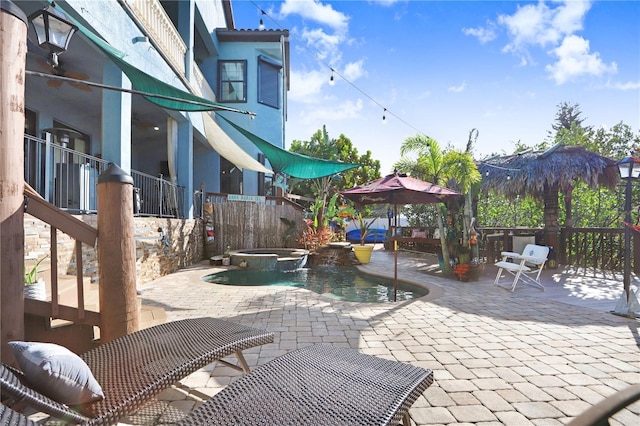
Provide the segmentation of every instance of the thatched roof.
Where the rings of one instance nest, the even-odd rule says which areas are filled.
[[[562,144],[558,144],[546,151],[526,152],[513,155],[492,157],[479,163],[478,168],[482,176],[482,191],[486,193],[491,190],[501,193],[510,199],[520,196],[530,195],[536,198],[541,198],[546,186],[550,186],[557,183],[561,192],[566,192],[572,188],[577,181],[581,180],[594,190],[599,185],[614,190],[619,180],[619,175],[616,165],[616,161],[589,151],[581,146],[569,146]]]

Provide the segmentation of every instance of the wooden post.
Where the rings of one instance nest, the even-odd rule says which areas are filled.
[[[0,4],[0,266],[0,284],[1,358],[3,362],[14,364],[15,360],[6,342],[24,339],[24,298],[23,294],[24,280],[24,212],[23,208],[24,198],[24,106],[27,27],[27,19],[23,12],[10,1],[2,0]]]
[[[633,270],[636,275],[640,276],[640,232],[632,232],[633,248]]]
[[[98,253],[99,276],[100,328],[101,343],[105,343],[138,330],[140,311],[137,299],[133,204],[133,178],[112,162],[106,171],[99,176],[97,188],[98,202]]]

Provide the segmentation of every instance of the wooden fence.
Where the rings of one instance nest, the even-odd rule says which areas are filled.
[[[624,256],[625,252],[624,241],[624,229],[604,228],[561,228],[558,240],[558,247],[554,249],[557,261],[562,264],[606,270],[622,270],[624,265]],[[537,243],[543,244],[541,228],[481,228],[482,237],[480,243],[481,253],[489,263],[499,260],[501,251],[513,251],[513,236],[533,236]],[[630,256],[632,269],[636,274],[640,274],[640,234],[632,231],[632,243],[630,249]]]
[[[290,203],[269,205],[250,202],[237,201],[228,201],[220,203],[211,203],[205,206],[205,230],[210,223],[213,223],[212,235],[205,236],[206,256],[222,255],[228,245],[233,250],[249,248],[266,248],[297,247],[299,239],[306,228],[303,211]]]

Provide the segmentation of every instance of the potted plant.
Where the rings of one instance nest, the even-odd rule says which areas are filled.
[[[375,219],[373,219],[367,222],[363,217],[361,211],[357,216],[358,220],[358,224],[360,232],[360,245],[353,247],[355,254],[356,258],[360,263],[365,264],[369,263],[373,249],[373,246],[369,245],[365,245],[365,240],[369,232],[371,225],[374,223]]]
[[[228,244],[223,255],[222,260],[222,265],[225,266],[229,266],[230,264],[230,258],[231,246],[229,245]]]
[[[24,271],[24,297],[40,300],[46,300],[46,292],[44,279],[38,276],[38,266],[49,256],[47,255],[40,259],[28,270],[25,264]]]

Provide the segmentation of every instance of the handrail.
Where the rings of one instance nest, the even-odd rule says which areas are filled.
[[[24,210],[31,215],[55,227],[71,237],[93,247],[97,239],[97,230],[91,226],[47,202],[34,190],[29,185],[25,184],[25,199]]]
[[[98,230],[44,200],[35,190],[25,183],[24,194],[24,211],[46,223],[50,226],[51,273],[51,305],[29,301],[25,301],[25,310],[30,313],[55,318],[60,318],[76,322],[84,323],[88,321],[93,325],[97,325],[95,318],[98,313],[90,313],[88,319],[84,304],[84,299],[82,242],[94,248],[97,240]],[[77,309],[59,305],[57,251],[57,233],[58,229],[77,241],[75,245],[77,293]]]
[[[97,212],[97,182],[99,175],[108,168],[109,162],[99,158],[25,134],[25,181],[32,186],[33,192],[65,211],[88,214]],[[139,216],[182,217],[184,210],[184,187],[157,176],[153,176],[131,169],[131,175],[134,180],[134,215]]]

